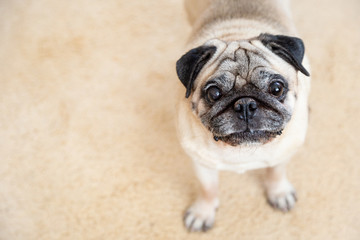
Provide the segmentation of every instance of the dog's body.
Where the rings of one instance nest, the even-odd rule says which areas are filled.
[[[308,105],[307,101],[310,88],[310,78],[306,77],[308,65],[305,57],[303,61],[304,48],[300,39],[286,36],[295,36],[296,32],[291,20],[287,1],[277,0],[208,0],[195,2],[190,0],[185,3],[189,16],[189,21],[195,24],[188,48],[194,48],[182,57],[177,63],[178,76],[187,89],[186,98],[182,97],[179,104],[178,131],[181,145],[194,162],[196,172],[202,186],[202,192],[197,200],[188,210],[184,219],[186,227],[192,231],[206,230],[214,224],[215,211],[218,206],[217,188],[218,184],[218,170],[227,170],[241,173],[255,168],[268,168],[267,178],[265,184],[269,202],[275,207],[285,211],[290,210],[294,205],[296,198],[294,189],[287,179],[284,165],[304,142],[307,127],[308,113]]]

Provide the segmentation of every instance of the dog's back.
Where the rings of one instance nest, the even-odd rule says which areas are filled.
[[[201,0],[197,1],[191,0],[185,0],[185,6],[190,24],[194,26],[194,31],[200,31],[206,29],[213,24],[220,21],[224,21],[234,19],[244,19],[258,21],[270,24],[274,27],[279,29],[284,32],[292,32],[294,28],[292,24],[289,4],[289,0]]]

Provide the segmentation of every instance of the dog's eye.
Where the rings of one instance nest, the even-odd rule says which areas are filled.
[[[222,94],[221,95],[221,90],[218,88],[213,86],[211,87],[207,90],[207,96],[210,101],[215,101],[221,98]]]
[[[276,81],[274,82],[272,82],[269,87],[269,91],[272,95],[277,96],[281,96],[284,90],[284,86],[282,82]]]

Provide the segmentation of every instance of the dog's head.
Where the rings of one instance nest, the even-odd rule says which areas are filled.
[[[180,58],[176,64],[177,73],[180,80],[186,88],[186,98],[190,97],[192,111],[198,116],[202,123],[213,135],[215,140],[219,140],[234,146],[245,143],[266,143],[280,134],[291,118],[297,97],[298,71],[309,77],[307,70],[301,65],[304,55],[304,46],[302,40],[298,38],[279,35],[262,34],[256,38],[241,41],[225,42],[218,40],[212,40],[199,47],[192,49]]]

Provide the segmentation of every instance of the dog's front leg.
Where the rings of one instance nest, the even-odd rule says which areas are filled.
[[[265,184],[266,192],[268,201],[271,206],[284,212],[291,210],[294,206],[297,199],[296,193],[294,188],[287,178],[286,173],[286,164],[284,163],[267,169]]]
[[[218,193],[218,170],[214,169],[211,169],[194,162],[194,166],[196,174],[201,186],[201,190],[199,195],[197,199],[187,210],[184,217],[184,221],[186,228],[190,231],[205,231],[211,228],[214,223],[216,210],[219,204]]]

